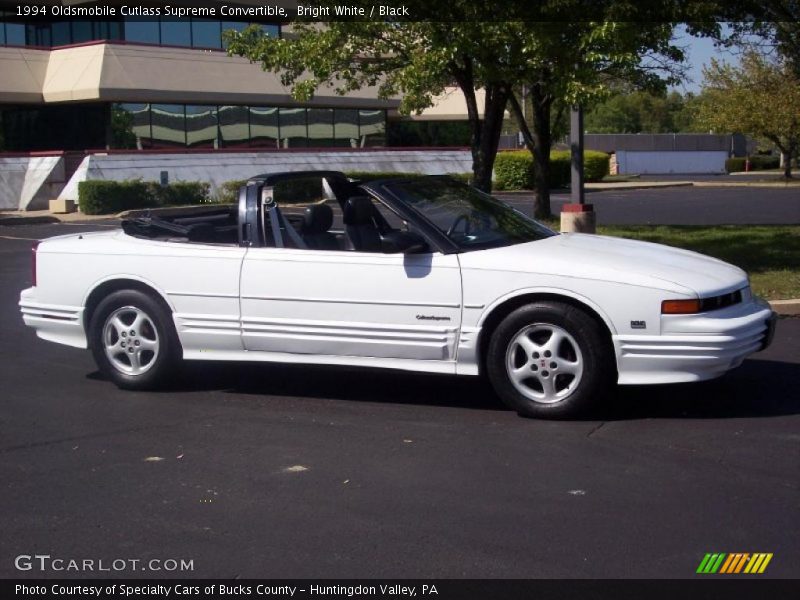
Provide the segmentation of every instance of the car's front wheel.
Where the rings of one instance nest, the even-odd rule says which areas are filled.
[[[173,372],[178,357],[178,343],[169,314],[154,298],[138,290],[122,290],[111,294],[98,305],[92,317],[89,330],[90,343],[94,358],[101,372],[121,388],[130,389],[151,389],[160,385],[169,374]]]
[[[579,308],[559,302],[541,301],[520,307],[511,313],[498,325],[490,340],[486,361],[487,372],[495,390],[504,402],[523,416],[542,418],[572,418],[585,416],[607,391],[616,377],[615,358],[606,333],[598,322]]]

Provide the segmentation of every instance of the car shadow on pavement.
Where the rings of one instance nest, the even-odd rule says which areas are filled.
[[[800,364],[758,359],[746,361],[738,368],[717,379],[694,383],[652,386],[619,386],[615,395],[604,411],[604,420],[628,420],[648,418],[722,419],[726,418],[765,417],[800,414]]]
[[[172,392],[216,389],[231,393],[286,397],[301,397],[338,400],[467,408],[486,410],[507,410],[484,378],[466,377],[363,368],[311,365],[288,365],[268,363],[198,363],[186,364],[182,376],[169,387]]]
[[[484,377],[463,377],[361,368],[308,365],[284,365],[268,363],[232,363],[196,362],[186,364],[180,377],[176,377],[164,392],[173,393],[216,390],[237,394],[419,405],[507,411]],[[709,419],[776,416],[800,414],[800,364],[766,360],[747,360],[737,369],[718,379],[694,383],[650,386],[617,386],[605,404],[594,414],[586,416],[585,420],[621,421],[650,418]]]

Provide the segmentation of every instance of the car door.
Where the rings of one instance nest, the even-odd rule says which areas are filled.
[[[241,312],[243,344],[248,351],[431,361],[454,361],[461,318],[461,279],[457,255],[431,251],[418,254],[388,254],[356,251],[261,247],[249,249],[243,263],[241,277]]]

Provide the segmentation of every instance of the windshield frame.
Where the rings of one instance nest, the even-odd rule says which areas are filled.
[[[417,178],[401,178],[385,179],[362,183],[361,187],[377,196],[403,216],[414,222],[427,236],[435,239],[436,245],[446,254],[471,252],[506,247],[540,241],[560,234],[525,214],[503,201],[463,182],[446,175],[433,175]],[[513,212],[515,216],[533,224],[546,235],[534,240],[514,241],[509,243],[486,245],[464,245],[451,238],[428,218],[425,214],[395,193],[391,186],[399,184],[411,183],[418,184],[425,181],[443,181],[458,187],[465,188],[471,193],[476,193],[507,210]]]

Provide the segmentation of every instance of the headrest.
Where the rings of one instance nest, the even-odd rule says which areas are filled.
[[[331,208],[328,204],[315,204],[310,206],[305,209],[303,217],[303,232],[314,234],[327,232],[333,224],[333,212]]]
[[[345,225],[361,225],[371,223],[373,214],[373,207],[371,198],[367,196],[353,196],[348,199],[345,204],[343,214],[343,220]]]

